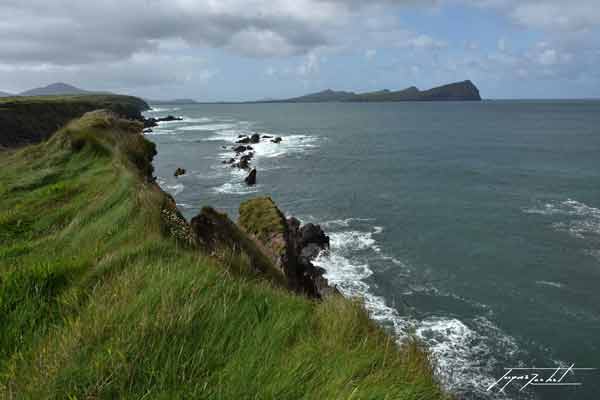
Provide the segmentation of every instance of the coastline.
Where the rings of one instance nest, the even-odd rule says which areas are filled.
[[[139,392],[172,393],[183,390],[191,395],[199,388],[180,380],[158,388],[149,373],[169,374],[169,368],[177,371],[189,364],[171,358],[184,343],[197,343],[183,354],[187,361],[202,355],[211,342],[215,356],[241,367],[230,370],[210,367],[234,384],[210,383],[234,396],[251,391],[264,394],[276,384],[282,388],[320,396],[364,393],[365,397],[402,390],[406,399],[427,392],[430,398],[446,398],[432,374],[427,353],[416,341],[398,345],[369,319],[362,306],[335,295],[316,302],[289,291],[287,279],[281,280],[281,269],[272,269],[274,257],[289,263],[291,248],[282,252],[281,241],[273,240],[272,229],[285,235],[284,217],[263,226],[262,204],[247,204],[248,214],[262,217],[248,217],[242,230],[221,214],[208,210],[188,227],[172,199],[154,182],[151,162],[156,147],[141,136],[142,124],[125,120],[97,111],[69,124],[44,143],[2,153],[1,164],[6,171],[0,189],[19,194],[22,206],[16,214],[3,215],[2,230],[28,215],[53,228],[37,231],[33,221],[18,225],[23,227],[6,237],[9,251],[0,255],[22,265],[17,273],[29,278],[36,271],[30,259],[46,259],[52,273],[41,280],[61,279],[61,291],[41,292],[3,315],[5,329],[34,315],[37,321],[13,348],[21,357],[0,359],[0,368],[11,370],[0,383],[0,393],[21,395],[105,393],[135,394]],[[106,376],[108,365],[136,372],[136,386],[128,386],[128,374],[113,375],[101,389],[90,384],[80,376]],[[81,341],[106,355],[106,362],[92,363],[81,349]],[[53,244],[57,250],[45,251],[46,247],[29,247],[24,256],[15,251],[32,240]],[[253,371],[252,378],[272,376],[275,369],[281,378],[251,384],[242,371]],[[67,309],[61,308],[62,298],[70,292],[77,300]],[[152,365],[157,355],[171,367],[157,370]],[[316,375],[306,375],[300,380],[295,374],[307,368],[321,371]],[[38,183],[23,192],[13,189],[32,179]],[[147,314],[160,323],[153,329],[144,328]],[[73,256],[73,246],[79,248],[76,259],[65,266],[60,260]],[[205,334],[193,328],[199,322],[213,329]],[[186,375],[202,380],[201,370],[189,370]],[[271,257],[260,249],[255,238],[271,249]],[[145,350],[154,341],[163,344],[150,353]],[[288,244],[305,236],[294,234],[285,239]],[[370,358],[367,369],[355,356]],[[9,300],[26,288],[15,286]],[[15,194],[3,197],[4,203],[16,201]],[[341,379],[321,380],[327,374],[335,374]],[[277,209],[267,201],[266,207],[277,215]],[[14,282],[10,275],[3,275],[3,282]],[[274,362],[256,362],[267,355]],[[39,169],[40,163],[52,166],[50,170]],[[33,174],[36,170],[43,174],[41,181]],[[42,344],[33,339],[40,335],[45,338]],[[351,376],[363,376],[361,385]],[[76,377],[68,374],[75,369],[81,371]],[[322,231],[316,233],[317,243],[322,239]],[[0,294],[9,295],[2,283]],[[141,307],[137,312],[130,309],[136,303]],[[64,196],[60,202],[49,194]],[[35,163],[27,158],[35,152]],[[133,357],[120,358],[125,351]],[[32,314],[21,311],[31,306]],[[60,274],[53,270],[63,264]],[[98,330],[95,320],[105,327]],[[18,340],[9,334],[5,340]],[[228,345],[238,349],[231,354]],[[56,235],[55,242],[45,242]]]

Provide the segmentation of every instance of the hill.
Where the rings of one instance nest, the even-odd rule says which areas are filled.
[[[0,97],[10,97],[14,95],[6,92],[4,92],[0,91]]]
[[[470,80],[436,87],[428,90],[422,91],[413,86],[399,91],[391,91],[387,89],[374,92],[359,93],[340,91],[334,91],[330,89],[320,92],[282,100],[272,100],[268,102],[388,102],[411,101],[480,101],[481,97],[478,89]]]
[[[142,124],[102,111],[89,113],[67,125],[44,142],[16,150],[0,152],[0,382],[0,398],[111,398],[294,399],[446,399],[434,378],[426,350],[413,339],[398,344],[370,320],[360,303],[334,294],[319,301],[290,290],[256,241],[282,231],[280,213],[268,199],[245,204],[239,216],[244,229],[208,207],[189,224],[180,216],[173,199],[159,188],[152,176],[152,159],[157,151],[141,134]]]
[[[92,92],[90,92],[65,83],[54,83],[47,86],[43,87],[36,88],[25,91],[19,94],[19,96],[39,96],[62,95],[75,95],[88,94]]]

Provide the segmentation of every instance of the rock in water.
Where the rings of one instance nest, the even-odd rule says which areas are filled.
[[[301,241],[301,245],[303,248],[308,246],[310,244],[314,244],[322,248],[328,248],[330,243],[330,239],[324,232],[320,226],[310,223],[306,223],[300,230]]]
[[[234,152],[239,153],[245,152],[248,148],[246,146],[242,145],[239,145],[233,148],[233,150]]]
[[[276,137],[276,138],[271,140],[272,143],[276,143],[277,144],[281,142],[282,140],[282,138],[280,137]]]
[[[237,141],[236,142],[236,143],[241,144],[246,144],[250,143],[251,139],[247,136]]]
[[[240,204],[239,219],[239,225],[244,230],[256,241],[277,269],[283,273],[290,287],[299,292],[314,298],[321,298],[340,293],[333,287],[329,286],[327,279],[323,276],[325,272],[322,268],[316,267],[312,263],[319,253],[327,248],[325,238],[327,237],[319,227],[315,225],[305,229],[310,244],[302,246],[302,229],[299,221],[295,218],[287,219],[269,197],[251,199]]]
[[[260,142],[260,135],[256,133],[251,136],[250,141],[251,143],[255,143],[255,144]]]
[[[178,177],[182,175],[186,174],[186,170],[182,168],[177,168],[174,174],[175,177]]]
[[[248,176],[245,179],[246,184],[250,186],[254,185],[256,184],[256,180],[257,172],[255,168],[253,169],[252,169]]]

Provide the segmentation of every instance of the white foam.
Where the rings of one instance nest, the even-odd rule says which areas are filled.
[[[156,127],[152,129],[152,132],[149,132],[143,134],[145,135],[173,135],[177,133],[175,130],[169,129],[160,129],[157,127]]]
[[[183,191],[185,187],[182,182],[172,183],[168,182],[165,178],[157,177],[157,182],[161,188],[169,193],[173,196],[177,195]]]
[[[152,107],[152,109],[150,110],[145,111],[145,113],[157,113],[164,112],[177,111],[181,109],[177,107],[173,108],[168,108]]]
[[[576,200],[569,199],[565,201],[547,203],[540,207],[534,207],[523,210],[525,213],[551,216],[565,216],[570,217],[566,220],[552,223],[552,227],[556,230],[566,232],[572,236],[579,239],[598,238],[600,235],[600,209],[592,207]]]
[[[261,142],[256,144],[252,144],[256,157],[273,158],[289,154],[306,152],[317,147],[318,137],[307,135],[289,135],[287,136],[281,136],[283,140],[279,143],[275,143],[271,142],[271,139],[261,139]]]
[[[242,195],[254,193],[258,192],[257,186],[249,186],[242,182],[230,183],[228,182],[213,189],[215,192],[220,193],[229,194]]]
[[[184,131],[216,131],[233,128],[236,125],[227,123],[217,123],[213,124],[191,125],[188,126],[178,127],[177,130]]]
[[[536,284],[541,285],[553,287],[558,288],[562,288],[564,285],[561,283],[549,281],[540,280],[535,282]]]
[[[428,345],[436,365],[436,373],[446,387],[452,390],[483,393],[487,387],[496,379],[491,374],[496,365],[491,346],[499,342],[510,355],[519,350],[514,339],[504,333],[483,316],[468,322],[475,327],[469,327],[465,321],[443,316],[433,316],[420,320],[408,315],[401,315],[397,308],[389,305],[383,297],[374,294],[368,280],[374,273],[369,264],[370,260],[379,259],[388,260],[401,269],[397,274],[409,275],[410,269],[399,259],[383,254],[379,245],[373,236],[382,233],[384,228],[380,226],[373,226],[370,231],[351,229],[355,225],[363,225],[373,219],[350,218],[324,222],[322,226],[327,226],[334,230],[330,235],[331,249],[319,255],[314,264],[326,270],[326,278],[346,296],[362,298],[371,318],[385,326],[390,327],[400,342],[413,333]]]

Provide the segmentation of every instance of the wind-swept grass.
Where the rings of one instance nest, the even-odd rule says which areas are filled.
[[[240,399],[434,399],[445,398],[434,379],[427,354],[415,341],[399,346],[369,319],[359,303],[336,297],[317,303],[249,274],[244,277],[242,264],[249,262],[242,256],[219,262],[168,236],[160,212],[169,198],[148,180],[154,147],[143,139],[135,125],[97,112],[71,124],[45,143],[0,155],[0,398],[15,399],[163,398]]]

